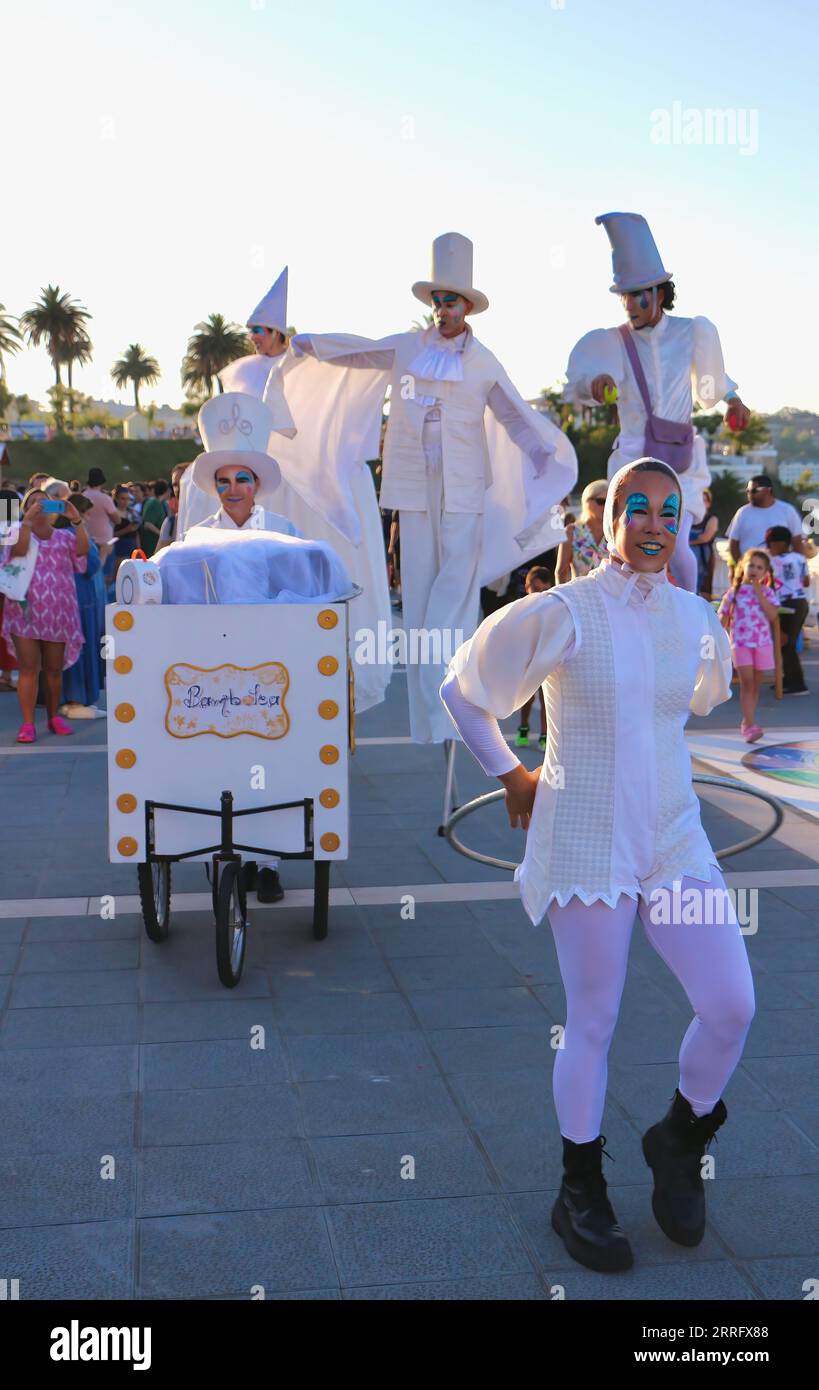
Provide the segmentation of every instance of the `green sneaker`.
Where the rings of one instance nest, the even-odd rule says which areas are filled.
[[[544,733],[542,733],[539,738],[538,742],[540,750],[545,750],[547,746],[547,735]]]
[[[515,746],[520,747],[524,747],[529,745],[529,725],[520,725],[515,740]]]

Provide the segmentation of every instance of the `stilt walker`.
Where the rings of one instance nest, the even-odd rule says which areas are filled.
[[[463,235],[448,232],[433,243],[431,278],[412,285],[414,296],[433,308],[434,326],[374,340],[344,334],[298,335],[293,340],[294,352],[312,356],[324,374],[339,376],[339,385],[327,398],[337,400],[339,412],[325,438],[317,437],[318,458],[352,448],[356,439],[370,435],[379,422],[385,386],[391,387],[389,420],[384,448],[381,506],[400,511],[403,615],[408,641],[407,672],[411,739],[419,743],[452,743],[454,729],[437,695],[448,657],[459,640],[472,634],[479,618],[479,588],[565,538],[557,505],[577,480],[577,463],[571,443],[557,427],[525,402],[494,355],[475,336],[465,317],[486,310],[489,299],[473,285],[473,244]],[[301,449],[306,471],[317,465],[305,454],[301,424],[291,448]],[[337,524],[346,528],[351,521],[340,497]]]
[[[688,542],[690,527],[701,520],[705,512],[703,493],[711,481],[704,440],[691,424],[695,403],[710,411],[722,400],[729,402],[733,428],[745,429],[751,414],[737,394],[736,383],[726,375],[718,331],[707,318],[668,316],[677,294],[670,273],[664,266],[646,219],[637,213],[602,214],[595,221],[604,227],[612,247],[613,283],[609,288],[623,303],[628,322],[617,328],[592,330],[575,345],[568,362],[566,395],[579,404],[592,405],[617,400],[620,430],[607,466],[609,479],[624,464],[649,454],[670,463],[678,473],[683,495],[683,510],[671,571],[677,583],[695,593],[697,584],[697,562]]]
[[[721,1095],[740,1059],[755,1005],[745,944],[712,847],[703,829],[683,729],[689,710],[701,716],[730,697],[731,646],[710,604],[667,581],[682,509],[682,488],[672,467],[647,458],[620,468],[609,484],[603,520],[610,555],[586,575],[543,593],[522,598],[488,617],[454,656],[440,691],[442,701],[480,765],[504,784],[510,824],[528,830],[525,855],[515,874],[525,911],[536,926],[548,912],[567,1000],[565,1032],[554,1062],[554,1100],[562,1138],[564,1176],[551,1221],[573,1258],[591,1268],[610,1272],[631,1266],[632,1249],[612,1210],[602,1169],[608,1048],[616,1025],[635,919],[638,914],[651,944],[681,982],[694,1012],[679,1053],[679,1083],[666,1116],[643,1135],[643,1154],[654,1175],[653,1213],[664,1234],[679,1244],[697,1246],[705,1230],[705,1199],[700,1163],[708,1143],[728,1114]],[[496,721],[509,716],[543,684],[547,710],[547,747],[542,770],[527,771],[504,741]]]

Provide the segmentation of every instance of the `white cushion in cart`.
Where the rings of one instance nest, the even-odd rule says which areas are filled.
[[[195,526],[187,534],[185,540],[163,549],[153,559],[161,570],[164,604],[231,604],[329,602],[352,596],[354,588],[347,569],[331,546],[325,542],[294,538],[279,533],[254,530],[230,532]]]

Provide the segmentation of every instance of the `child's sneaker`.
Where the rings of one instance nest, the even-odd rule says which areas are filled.
[[[524,747],[529,745],[529,726],[521,724],[519,727],[515,740],[515,746],[520,747]]]
[[[545,733],[541,733],[538,742],[540,750],[545,750],[547,746],[547,736]]]

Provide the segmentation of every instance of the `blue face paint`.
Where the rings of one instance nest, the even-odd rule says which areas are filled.
[[[647,512],[648,506],[648,497],[639,491],[630,495],[626,500],[625,510],[626,514],[626,525],[630,525],[636,513]]]
[[[665,499],[661,513],[667,530],[674,535],[678,534],[679,520],[680,500],[678,494],[674,493]],[[670,512],[672,517],[667,519]]]
[[[648,306],[649,301],[646,292],[642,291],[640,295],[639,306],[641,310],[645,310]]]

